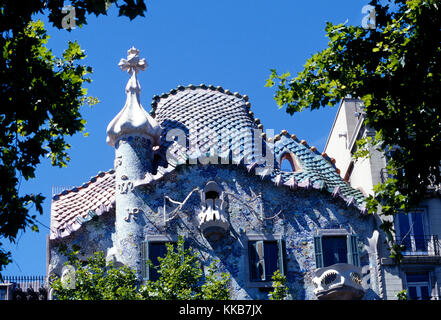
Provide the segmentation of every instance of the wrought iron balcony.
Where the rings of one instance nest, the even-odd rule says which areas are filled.
[[[403,256],[431,256],[440,257],[440,244],[437,235],[418,236],[409,235],[401,238],[397,237],[395,240],[398,245],[404,245],[404,249],[402,252]]]
[[[362,285],[362,275],[361,268],[351,264],[339,263],[323,268],[317,269],[313,281],[315,288],[314,292],[319,300],[359,300],[364,296],[365,291]]]
[[[386,168],[382,168],[380,171],[380,176],[381,182],[383,185],[388,178],[392,178],[394,176],[390,174],[389,174],[387,169]]]
[[[45,276],[3,276],[3,282],[0,281],[0,300],[48,300],[48,295],[47,280]]]

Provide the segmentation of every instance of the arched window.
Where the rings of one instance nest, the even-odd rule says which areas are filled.
[[[297,162],[294,156],[290,153],[287,152],[283,154],[280,159],[280,168],[282,171],[295,172],[300,170],[300,167]]]
[[[217,183],[213,181],[209,181],[204,188],[203,193],[203,199],[202,199],[206,206],[210,206],[214,208],[219,205],[222,191],[218,184]]]

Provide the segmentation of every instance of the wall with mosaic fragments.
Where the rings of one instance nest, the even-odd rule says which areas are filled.
[[[342,200],[333,199],[329,192],[303,189],[292,190],[285,186],[276,187],[272,182],[249,173],[240,166],[230,165],[191,165],[179,167],[157,182],[132,189],[133,195],[137,200],[135,211],[125,217],[124,221],[128,226],[127,230],[135,230],[130,225],[139,230],[134,233],[117,234],[114,227],[115,219],[113,213],[104,214],[95,221],[91,221],[63,241],[67,243],[75,243],[88,250],[90,255],[93,251],[105,249],[108,254],[120,249],[116,256],[127,255],[126,259],[133,259],[139,275],[141,271],[141,243],[152,236],[171,235],[182,235],[190,245],[200,254],[203,264],[207,267],[215,258],[220,260],[221,271],[228,271],[231,276],[232,299],[266,299],[268,295],[267,290],[250,285],[247,251],[247,241],[257,236],[280,238],[285,241],[286,251],[286,273],[291,299],[316,299],[312,279],[316,270],[313,238],[318,229],[345,229],[358,235],[359,239],[360,264],[363,269],[366,283],[370,286],[363,299],[377,299],[376,269],[377,257],[369,248],[368,239],[372,237],[374,222],[371,216],[360,216],[360,211],[352,207],[348,207]],[[207,239],[200,230],[198,216],[201,210],[201,191],[209,181],[215,181],[222,190],[225,202],[225,215],[230,227],[225,235],[217,240]],[[52,249],[50,264],[50,270],[58,273],[64,260]],[[185,203],[180,210],[176,212],[179,203]]]

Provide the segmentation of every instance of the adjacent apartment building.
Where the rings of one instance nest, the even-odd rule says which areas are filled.
[[[379,234],[376,251],[380,254],[381,271],[379,281],[381,289],[379,294],[382,299],[396,299],[396,294],[403,290],[407,290],[409,297],[413,299],[439,299],[441,275],[441,259],[439,241],[441,233],[441,203],[439,187],[431,186],[427,189],[426,199],[416,208],[408,214],[399,214],[395,216],[393,223],[396,231],[394,241],[405,245],[404,259],[399,265],[389,258],[389,254],[384,235]],[[352,156],[355,151],[357,139],[368,136],[374,136],[375,132],[364,124],[363,102],[357,99],[345,98],[341,102],[324,151],[331,157],[335,158],[342,178],[352,187],[362,192],[365,196],[373,194],[373,187],[387,178],[386,164],[388,155],[374,148],[370,149],[370,157],[356,160]],[[380,219],[385,219],[380,215],[375,217],[377,224],[381,223]]]

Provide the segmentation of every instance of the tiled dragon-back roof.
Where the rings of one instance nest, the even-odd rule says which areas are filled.
[[[353,188],[340,177],[339,170],[335,166],[335,160],[329,157],[324,153],[319,153],[314,146],[309,147],[305,140],[299,141],[295,135],[290,135],[284,130],[274,138],[274,150],[276,159],[281,159],[282,155],[287,152],[294,154],[301,164],[301,170],[293,172],[286,172],[281,170],[280,166],[273,171],[272,180],[279,185],[283,184],[291,187],[291,185],[301,185],[307,188],[313,188],[330,192],[334,198],[340,198],[344,200],[348,206],[352,205],[358,208],[362,213],[366,213],[365,202],[365,198],[361,191]]]
[[[175,150],[181,161],[161,163],[154,174],[146,173],[145,180],[134,182],[135,186],[149,184],[159,180],[179,166],[194,163],[187,160],[194,160],[213,149],[221,156],[239,149],[239,161],[235,164],[245,166],[249,173],[271,181],[277,186],[295,189],[312,189],[328,191],[333,198],[339,198],[346,202],[347,206],[353,206],[365,213],[365,198],[361,192],[349,186],[340,176],[334,160],[323,153],[319,153],[315,147],[310,147],[305,140],[301,140],[284,130],[273,138],[268,138],[262,133],[263,142],[269,145],[274,154],[274,166],[267,169],[254,161],[254,157],[246,158],[254,151],[256,140],[250,138],[243,129],[264,129],[260,120],[254,117],[248,97],[219,87],[201,85],[180,86],[167,93],[153,97],[151,114],[163,129],[158,152],[164,160],[166,151]],[[83,222],[112,208],[114,204],[115,188],[115,179],[114,170],[96,176],[81,187],[66,191],[54,197],[52,202],[51,239],[64,237],[80,227]],[[187,135],[197,134],[197,148],[184,150],[174,140],[166,141],[167,133],[173,129],[181,129]],[[302,169],[293,172],[283,171],[281,167],[281,158],[286,153],[293,154]],[[223,135],[229,136],[227,143],[219,143],[219,137]]]
[[[180,86],[166,94],[159,96],[154,96],[152,104],[152,113],[163,129],[163,137],[166,137],[168,132],[172,129],[180,129],[184,132],[191,142],[194,141],[196,145],[190,145],[190,152],[196,151],[191,148],[196,148],[202,153],[210,152],[210,148],[215,147],[215,151],[220,154],[229,151],[233,148],[239,148],[247,144],[245,129],[258,128],[250,111],[250,104],[246,95],[241,95],[237,92],[233,93],[220,87],[208,86],[202,84],[198,86],[190,85],[186,87]],[[228,139],[228,143],[220,144],[218,140],[222,136]],[[166,147],[169,145],[163,138],[163,146]]]
[[[218,143],[217,138],[223,134],[231,135],[227,144],[223,144],[219,154],[226,151],[240,150],[244,158],[256,147],[253,140],[249,139],[242,129],[264,129],[260,119],[254,117],[248,97],[239,93],[210,85],[196,85],[181,86],[159,96],[154,96],[152,103],[152,113],[164,131],[164,137],[170,129],[182,129],[188,134],[197,133],[199,153],[192,154],[190,149],[186,161],[190,158],[196,158],[202,153],[208,152],[213,145]],[[324,153],[320,154],[314,146],[310,147],[305,140],[299,140],[294,134],[290,135],[285,129],[273,138],[268,138],[264,143],[270,144],[274,151],[275,167],[267,172],[261,170],[258,174],[263,178],[270,178],[277,186],[284,185],[294,188],[312,188],[329,191],[334,197],[340,197],[349,205],[354,205],[364,213],[364,195],[359,191],[349,186],[339,175],[340,171],[335,166],[335,160],[330,158]],[[295,172],[282,171],[280,167],[280,159],[285,152],[293,153],[303,169]],[[255,166],[248,160],[247,168],[251,171]],[[172,143],[163,142],[162,146],[169,147]],[[266,138],[264,131],[261,135]],[[214,145],[216,150],[219,145]],[[214,140],[209,139],[214,136]]]
[[[106,172],[100,172],[95,176],[81,186],[66,190],[52,197],[50,232],[50,239],[54,239],[66,237],[81,227],[83,223],[89,221],[95,217],[114,209],[115,197],[115,172],[113,169]]]

